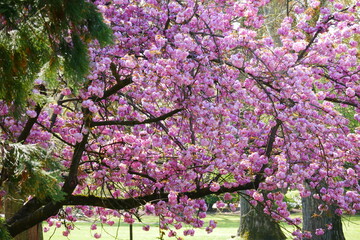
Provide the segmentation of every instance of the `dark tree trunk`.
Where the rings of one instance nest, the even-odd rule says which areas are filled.
[[[5,218],[8,219],[12,217],[23,205],[24,201],[19,197],[13,192],[15,191],[10,191],[14,193],[11,196],[7,196],[7,197],[4,202]],[[42,224],[40,223],[23,232],[17,235],[14,239],[15,240],[43,240],[43,237]],[[14,188],[13,183],[10,182],[6,184],[7,189],[8,188]]]
[[[286,238],[280,227],[278,223],[273,220],[270,216],[264,213],[262,207],[259,205],[255,207],[248,203],[248,201],[243,197],[241,197],[240,204],[240,224],[237,235],[244,240],[285,240]]]
[[[311,232],[313,237],[312,240],[345,240],[342,225],[341,217],[335,214],[335,207],[331,206],[329,208],[327,211],[321,211],[317,208],[322,202],[310,196],[302,199],[303,228],[303,232],[307,231]],[[316,229],[320,229],[320,228],[324,229],[325,233],[324,235],[316,235],[315,233]],[[327,227],[330,224],[332,224],[332,229],[327,231]]]

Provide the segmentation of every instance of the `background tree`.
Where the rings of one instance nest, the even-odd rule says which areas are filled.
[[[280,226],[278,222],[277,222],[267,214],[263,213],[264,206],[260,205],[253,206],[249,201],[252,199],[245,195],[241,197],[240,202],[240,223],[237,235],[242,239],[247,240],[285,240],[286,238],[285,234],[282,231]]]
[[[275,221],[269,216],[263,212],[263,206],[261,205],[251,206],[249,198],[244,192],[244,196],[240,198],[240,223],[237,234],[241,239],[248,240],[268,240],[272,239],[277,240],[286,239],[286,236],[284,235],[278,222]],[[264,23],[262,28],[257,30],[257,34],[263,37],[270,36],[273,41],[275,46],[282,47],[280,36],[277,32],[283,18],[290,15],[292,11],[292,5],[295,4],[291,1],[277,0],[271,2],[263,7],[259,8],[259,12],[264,16]],[[246,27],[243,23],[241,27]],[[266,195],[265,191],[263,195]]]
[[[267,34],[271,36],[277,46],[282,46],[277,30],[280,26],[280,22],[278,20],[283,18],[285,15],[294,17],[294,24],[300,19],[294,15],[294,10],[298,10],[301,9],[308,13],[309,18],[307,19],[308,25],[314,27],[319,20],[321,9],[325,9],[329,5],[326,5],[326,1],[320,1],[315,5],[310,5],[312,2],[304,1],[272,1],[271,4],[266,5],[263,9],[264,15],[266,18],[264,26],[266,27],[266,31],[265,35]],[[331,230],[328,230],[325,235],[316,236],[317,239],[345,239],[342,229],[341,217],[333,211],[336,209],[333,207],[325,211],[318,210],[318,206],[323,202],[319,200],[312,198],[312,195],[317,196],[317,192],[313,190],[310,198],[304,198],[302,202],[303,218],[304,219],[303,230],[307,232],[311,232],[313,236],[321,224],[321,226],[327,226],[326,222],[334,222],[331,226]],[[258,221],[254,220],[257,218],[256,211],[253,211],[252,218],[256,218],[249,222],[264,223],[264,227],[259,227],[264,231],[269,228],[268,234],[264,233],[263,236],[271,236],[272,234],[271,228],[265,226],[271,223],[263,222],[260,213]],[[347,110],[340,107],[339,111],[349,118],[350,123],[348,127],[353,128],[357,126],[357,122],[352,119],[354,112],[351,113]],[[252,232],[256,235],[258,227],[252,230],[248,228],[245,228],[252,225],[243,224],[243,226],[240,225],[238,234],[242,236],[246,233],[248,236]],[[353,1],[341,1],[342,4],[350,5],[355,3]],[[241,206],[245,205],[249,202],[243,199],[242,199]],[[311,39],[312,35],[305,32],[308,39]],[[241,213],[241,216],[249,217],[246,213]],[[243,206],[243,209],[249,210],[252,208]],[[263,238],[258,236],[254,239],[261,239]],[[275,227],[272,229],[281,229]],[[323,213],[320,216],[319,213]],[[274,237],[276,240],[278,237]]]
[[[336,207],[332,206],[327,206],[322,200],[318,198],[320,189],[324,187],[324,183],[320,183],[315,189],[308,189],[312,192],[310,196],[302,199],[303,232],[312,232],[313,238],[314,239],[330,240],[345,239],[342,224],[341,216],[337,211]],[[327,1],[320,1],[320,3],[317,7],[312,10],[308,2],[304,1],[303,5],[307,10],[307,11],[311,10],[311,18],[309,18],[309,26],[316,26],[316,24],[319,20],[320,14],[320,10],[330,6],[327,5]],[[353,117],[356,112],[352,112],[352,107],[342,105],[338,107],[338,111],[342,113],[349,121],[348,126],[352,132],[356,127],[358,123]],[[345,6],[350,6],[356,3],[353,1],[338,1]],[[317,233],[321,232],[324,227],[324,225],[327,230],[324,235]],[[305,184],[308,188],[310,187],[306,184]],[[309,35],[308,38],[312,38]]]
[[[99,213],[103,223],[112,224],[110,218],[122,216],[125,222],[132,223],[141,206],[145,213],[159,215],[161,229],[171,236],[184,224],[202,228],[207,208],[203,196],[245,190],[251,198],[264,206],[263,211],[275,220],[297,225],[300,219],[292,219],[282,196],[283,189],[298,189],[302,198],[310,195],[303,183],[309,180],[311,189],[325,181],[326,186],[319,196],[328,204],[345,213],[354,213],[360,208],[358,188],[359,154],[358,132],[352,133],[347,126],[349,120],[335,108],[334,102],[358,108],[358,65],[356,42],[344,44],[350,38],[358,34],[356,6],[345,8],[337,2],[330,3],[331,8],[320,11],[319,19],[314,27],[308,24],[309,13],[296,9],[297,23],[293,24],[293,17],[285,17],[278,31],[283,46],[276,46],[270,36],[257,36],[257,30],[263,26],[264,18],[258,11],[268,1],[138,1],[96,1],[97,5],[114,30],[115,46],[100,48],[95,41],[88,44],[93,69],[75,92],[66,81],[54,87],[37,81],[34,91],[36,97],[47,96],[42,106],[30,101],[27,110],[17,119],[10,116],[11,106],[2,101],[0,125],[3,142],[21,139],[24,145],[41,147],[49,153],[48,161],[38,165],[38,172],[30,171],[39,161],[13,161],[10,167],[27,177],[18,182],[20,189],[32,180],[34,188],[22,192],[33,197],[4,225],[13,236],[46,219],[52,226],[54,216],[76,222],[76,217],[67,206],[76,205],[89,218]],[[47,192],[36,178],[53,183],[52,192]],[[310,236],[299,229],[293,233],[296,239]],[[67,221],[64,236],[74,227]],[[211,222],[206,228],[210,233],[215,226]],[[4,158],[11,159],[13,152],[7,151]],[[48,167],[50,163],[60,163],[62,167]],[[193,229],[186,229],[184,235],[193,235]],[[245,27],[235,24],[242,18]],[[263,191],[271,192],[264,198]]]

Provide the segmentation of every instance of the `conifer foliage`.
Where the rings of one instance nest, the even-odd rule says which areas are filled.
[[[111,31],[103,21],[102,16],[97,10],[95,5],[84,0],[7,0],[0,2],[0,98],[18,105],[23,105],[33,86],[34,81],[43,70],[43,77],[46,81],[54,83],[58,81],[58,72],[73,86],[84,80],[85,75],[89,69],[88,42],[96,38],[101,45],[109,44],[112,40]]]

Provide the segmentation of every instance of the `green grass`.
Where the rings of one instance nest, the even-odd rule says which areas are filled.
[[[63,228],[57,229],[53,228],[48,232],[44,234],[44,239],[59,240],[65,240],[69,239],[74,240],[83,240],[90,239],[96,232],[101,234],[103,240],[129,240],[129,225],[121,222],[120,225],[116,224],[112,226],[104,225],[103,227],[99,226],[97,230],[91,232],[90,227],[91,223],[85,222],[78,222],[76,225],[76,229],[72,231],[68,237],[62,236]],[[211,234],[207,234],[205,230],[201,229],[196,230],[194,237],[185,237],[184,240],[222,240],[237,239],[231,237],[236,235],[237,230],[239,223],[239,214],[215,214],[213,215],[209,215],[205,220],[206,224],[211,218],[217,222],[217,227]],[[147,216],[143,218],[143,222],[151,226],[150,231],[147,232],[142,230],[143,223],[135,223],[133,226],[133,240],[156,240],[159,236],[159,230],[157,226],[158,218],[151,216]],[[344,232],[347,240],[355,240],[359,239],[360,233],[360,215],[357,216],[345,217],[343,221]],[[284,231],[292,232],[292,228],[284,225]],[[165,238],[166,239],[176,239],[174,238]],[[49,237],[53,234],[53,237]],[[54,234],[52,233],[56,230]]]

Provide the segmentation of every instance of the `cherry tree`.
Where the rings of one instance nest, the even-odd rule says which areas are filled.
[[[341,108],[348,108],[351,113],[350,119],[360,121],[358,41],[360,27],[357,13],[360,2],[347,6],[334,1],[319,10],[320,1],[312,1],[306,9],[301,3],[292,5],[276,33],[282,44],[275,44],[272,36],[258,33],[264,28],[265,16],[258,10],[270,2],[247,0],[240,1],[226,0],[198,1],[188,0],[99,0],[94,2],[113,30],[114,42],[113,46],[102,47],[95,41],[89,43],[92,69],[81,86],[70,86],[59,71],[59,82],[56,86],[47,84],[40,72],[28,101],[28,107],[21,117],[15,118],[11,116],[12,106],[2,102],[0,110],[0,122],[3,153],[1,184],[15,183],[17,192],[28,198],[22,208],[3,225],[13,236],[46,219],[50,227],[62,225],[53,216],[76,222],[76,216],[70,206],[75,206],[87,217],[99,216],[102,223],[113,224],[112,216],[121,217],[126,223],[133,223],[140,214],[154,214],[160,217],[160,228],[176,238],[180,229],[187,224],[195,228],[204,227],[210,233],[216,225],[214,222],[204,223],[207,207],[203,197],[210,194],[224,194],[224,202],[230,198],[230,193],[246,190],[252,204],[261,206],[264,212],[276,220],[297,226],[302,220],[291,218],[282,194],[284,188],[298,190],[302,196],[322,200],[321,209],[331,206],[337,214],[354,213],[360,209],[359,192],[359,131],[348,128],[349,116],[342,113]],[[298,227],[293,233],[295,240],[323,234],[331,223],[313,232],[304,232]],[[66,237],[73,228],[72,224],[64,222]],[[183,235],[194,235],[194,229],[185,228]],[[2,194],[6,199],[9,189],[4,188]],[[319,13],[314,22],[314,11]],[[305,187],[306,183],[315,193]]]

